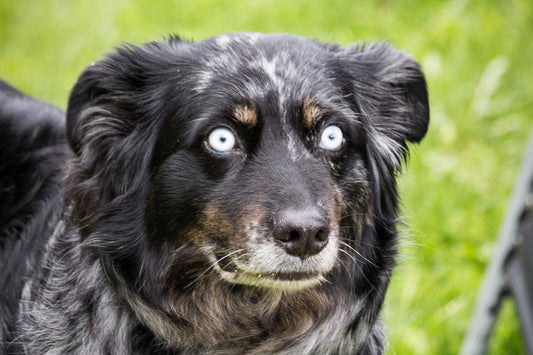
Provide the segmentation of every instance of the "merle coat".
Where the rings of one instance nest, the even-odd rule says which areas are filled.
[[[355,44],[346,48],[293,36],[246,33],[219,36],[199,42],[188,42],[173,37],[161,42],[122,47],[85,69],[71,92],[67,113],[25,95],[4,83],[0,83],[0,353],[55,354],[170,354],[181,353],[378,354],[384,351],[384,336],[379,314],[395,261],[397,237],[398,197],[395,179],[408,152],[407,142],[419,142],[428,130],[429,112],[425,79],[416,61],[385,43]],[[208,137],[221,126],[236,140],[229,152],[213,150]],[[337,149],[325,149],[320,140],[325,128],[333,125],[342,131],[342,145]],[[299,243],[318,222],[307,244]]]

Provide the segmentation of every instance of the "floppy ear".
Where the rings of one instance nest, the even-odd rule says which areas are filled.
[[[149,44],[142,47],[128,47],[121,48],[85,69],[72,90],[67,111],[67,135],[68,141],[75,155],[69,176],[69,187],[75,206],[75,213],[81,218],[87,217],[117,197],[138,189],[149,174],[148,168],[159,114],[158,109],[164,87],[156,84],[164,81],[158,75],[168,77],[168,61],[163,60],[163,52],[167,59],[172,49],[165,43]]]
[[[348,48],[344,52],[346,66],[351,78],[352,92],[361,114],[367,117],[381,140],[380,144],[391,144],[403,148],[401,154],[405,153],[405,142],[419,142],[426,134],[429,122],[429,111],[428,96],[425,79],[418,63],[410,58],[404,53],[395,49],[384,41],[368,44],[356,44]]]
[[[178,59],[176,54],[185,46],[190,43],[174,35],[161,42],[149,42],[140,47],[129,45],[121,47],[101,60],[93,64],[84,70],[71,92],[67,112],[67,133],[69,144],[78,157],[100,133],[99,140],[106,145],[121,137],[126,137],[148,115],[155,115],[156,105],[160,100],[165,88],[164,84],[172,80],[178,71],[176,69]]]
[[[129,62],[134,53],[134,49],[122,48],[110,55],[86,68],[77,81],[71,92],[68,105],[66,119],[68,142],[75,154],[80,156],[84,149],[89,149],[95,139],[107,146],[122,136],[126,136],[136,126],[135,113],[135,99],[134,95],[138,81],[135,76],[140,76],[141,71]]]
[[[347,78],[348,95],[353,98],[354,103],[367,129],[369,150],[367,150],[370,164],[370,171],[376,191],[373,195],[373,205],[378,215],[396,216],[397,200],[395,173],[401,170],[402,164],[408,153],[407,142],[419,142],[426,134],[429,122],[429,108],[426,81],[418,63],[386,43],[379,42],[370,44],[356,44],[342,51]]]
[[[93,63],[91,66],[84,70],[72,90],[70,96],[67,111],[66,120],[67,136],[69,145],[76,155],[80,156],[84,147],[86,148],[90,144],[89,139],[89,132],[96,127],[91,127],[91,122],[99,118],[100,125],[104,126],[106,125],[111,126],[112,120],[122,126],[121,118],[116,111],[114,104],[116,93],[105,85],[106,77],[109,75],[103,67],[103,63]]]

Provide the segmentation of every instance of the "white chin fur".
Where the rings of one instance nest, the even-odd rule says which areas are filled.
[[[281,290],[288,291],[295,291],[312,287],[319,284],[325,280],[323,276],[319,275],[304,279],[292,280],[284,280],[273,278],[268,275],[260,274],[254,274],[238,270],[231,272],[223,270],[217,265],[217,270],[223,279],[231,283],[241,284],[259,287]]]
[[[266,256],[253,253],[249,265],[240,265],[237,259],[232,262],[237,268],[233,271],[227,271],[221,268],[214,253],[212,252],[212,248],[208,248],[208,255],[213,267],[226,282],[287,291],[294,291],[312,287],[321,284],[325,279],[323,275],[332,269],[335,263],[337,255],[337,244],[335,238],[329,247],[318,255],[309,258],[303,261],[296,257],[288,255],[282,251],[278,247],[273,245],[269,248],[268,244],[261,246],[263,250],[271,253],[270,263],[264,262],[257,262],[257,257]],[[300,273],[302,272],[310,274],[307,276],[300,276],[299,278],[292,280],[275,277],[278,272],[290,274],[292,272]]]
[[[279,273],[304,272],[325,274],[333,268],[337,260],[338,248],[338,239],[337,235],[334,231],[329,237],[329,241],[325,248],[317,254],[302,260],[300,258],[288,254],[271,240],[265,240],[257,233],[250,233],[250,237],[247,244],[248,258],[246,265],[239,265],[238,260],[236,263],[239,268],[246,271],[256,273]]]

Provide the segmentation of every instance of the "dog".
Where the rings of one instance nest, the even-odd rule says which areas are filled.
[[[429,110],[426,82],[418,62],[384,42],[358,43],[345,47],[285,34],[236,33],[193,42],[174,37],[140,46],[126,45],[86,68],[71,91],[66,114],[57,108],[27,96],[3,82],[0,89],[0,353],[15,354],[381,354],[384,350],[384,333],[379,314],[397,254],[398,194],[395,180],[408,155],[408,142],[419,143],[428,130]]]

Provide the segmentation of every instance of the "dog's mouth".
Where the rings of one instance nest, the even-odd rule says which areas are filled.
[[[213,266],[222,278],[226,281],[232,283],[241,284],[259,287],[283,290],[287,291],[304,289],[315,286],[326,280],[320,271],[268,272],[260,272],[249,270],[239,266],[230,256],[219,256],[215,253],[210,253],[210,258]]]

